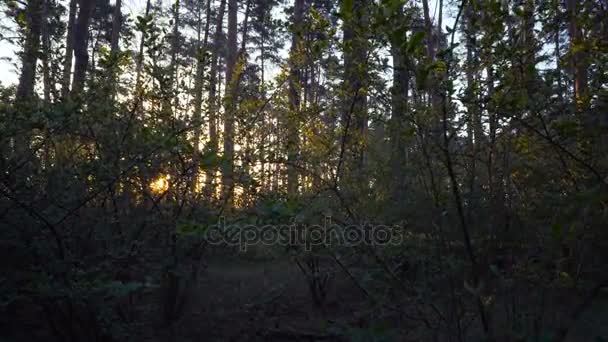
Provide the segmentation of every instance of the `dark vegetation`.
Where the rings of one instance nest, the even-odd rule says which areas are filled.
[[[608,4],[601,0],[464,0],[460,1],[350,0],[177,0],[173,3],[94,0],[1,0],[0,42],[18,49],[12,61],[20,80],[0,87],[0,340],[5,341],[318,341],[606,341],[608,333]],[[369,224],[393,226],[403,241],[397,245],[316,245],[310,251],[301,245],[255,245],[242,252],[237,246],[211,244],[203,237],[220,219],[233,225],[323,224],[329,218],[340,226]]]

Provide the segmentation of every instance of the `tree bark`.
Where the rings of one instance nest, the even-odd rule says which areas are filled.
[[[391,42],[391,52],[393,60],[392,110],[389,128],[390,132],[391,150],[390,161],[392,175],[392,179],[389,184],[393,199],[399,203],[403,202],[406,189],[406,179],[403,171],[406,165],[406,157],[407,151],[405,138],[406,118],[408,106],[409,72],[408,61],[408,57],[405,50],[407,39],[406,35],[399,35],[393,34]],[[401,22],[406,20],[402,8],[400,8],[396,19]]]
[[[31,0],[27,2],[26,15],[26,27],[25,40],[22,58],[21,72],[16,93],[16,101],[23,102],[29,99],[33,96],[36,76],[36,68],[39,52],[41,29],[41,19],[43,0]]]
[[[50,5],[48,0],[43,0],[42,19],[42,53],[41,57],[42,61],[43,83],[43,96],[45,104],[50,104],[51,100],[51,90],[54,85],[51,79],[50,66],[51,45],[49,23],[49,5]]]
[[[69,13],[67,29],[65,59],[63,64],[62,79],[62,89],[61,94],[64,99],[69,95],[70,89],[70,82],[72,74],[73,57],[74,43],[74,27],[76,18],[77,4],[77,0],[70,0],[69,7]]]
[[[71,94],[78,95],[82,92],[84,88],[89,57],[88,52],[89,26],[91,16],[95,6],[95,0],[79,0],[79,5],[80,9],[74,30],[74,52],[75,60],[74,73],[72,85],[72,90]]]
[[[218,90],[219,56],[221,52],[221,45],[220,41],[223,30],[223,23],[226,5],[226,0],[221,0],[217,15],[214,36],[209,85],[208,105],[209,109],[208,119],[209,121],[209,150],[213,153],[218,153],[218,135],[217,128],[218,106],[218,100],[217,96]],[[206,193],[207,197],[211,197],[215,192],[214,180],[216,173],[214,169],[209,169],[206,173]]]
[[[191,191],[195,193],[198,181],[200,154],[199,148],[202,122],[201,119],[202,113],[202,98],[204,78],[204,70],[207,64],[204,57],[207,49],[209,32],[211,17],[211,0],[207,0],[206,7],[206,20],[204,32],[204,37],[202,43],[200,41],[200,28],[199,31],[199,44],[197,56],[197,66],[194,91],[195,91],[194,108],[192,121],[195,126],[193,142],[194,147],[193,160],[193,165],[194,169],[191,187]]]
[[[587,100],[588,77],[586,56],[583,36],[578,17],[578,11],[582,10],[578,0],[567,0],[568,11],[569,15],[569,27],[571,58],[571,64],[574,82],[574,102],[578,111],[583,110],[586,106]]]
[[[238,55],[237,36],[237,22],[238,0],[229,0],[228,5],[228,33],[226,65],[226,92],[224,118],[224,158],[222,170],[222,181],[224,198],[223,199],[229,207],[233,201],[232,196],[233,191],[234,151],[234,117],[237,106],[237,86],[236,67]]]
[[[296,165],[299,154],[299,123],[301,95],[300,96],[301,84],[300,75],[302,62],[300,56],[302,56],[300,49],[302,34],[302,24],[304,4],[304,0],[295,0],[293,13],[292,32],[292,42],[289,61],[290,65],[289,84],[289,104],[290,114],[287,118],[287,126],[288,130],[287,135],[287,184],[288,196],[293,197],[297,194],[299,186],[298,175],[298,171]]]
[[[136,96],[140,96],[141,90],[141,75],[143,66],[144,56],[145,34],[145,32],[143,32],[140,40],[138,57],[136,64],[136,83],[135,88],[136,92]],[[145,17],[148,18],[151,8],[151,0],[147,0],[146,3]]]
[[[111,45],[111,54],[114,58],[118,54],[119,50],[119,42],[120,34],[122,23],[122,14],[121,12],[122,0],[116,0],[116,1],[112,17]]]
[[[338,170],[338,178],[343,176],[347,179],[356,174],[361,176],[365,158],[365,150],[368,118],[367,103],[368,63],[367,59],[369,44],[366,35],[368,27],[368,0],[354,0],[351,8],[344,8],[342,12],[347,13],[343,26],[344,60],[344,86],[345,96],[343,100],[342,117],[342,124],[344,128],[342,147],[342,159],[343,168]]]
[[[165,93],[165,97],[162,102],[162,112],[169,117],[173,115],[173,98],[177,103],[178,97],[174,95],[175,85],[175,81],[178,70],[178,63],[177,59],[180,40],[179,40],[180,10],[180,0],[175,0],[173,19],[174,23],[172,35],[170,54],[169,73],[168,81],[166,85]]]

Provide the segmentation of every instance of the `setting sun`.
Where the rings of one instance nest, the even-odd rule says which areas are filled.
[[[149,185],[152,192],[158,193],[162,193],[167,191],[169,187],[169,185],[170,175],[161,175]]]

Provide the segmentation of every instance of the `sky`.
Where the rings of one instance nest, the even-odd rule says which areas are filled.
[[[7,59],[14,59],[16,54],[16,47],[5,40],[0,39],[0,84],[5,85],[17,83],[18,79],[18,74],[11,62]],[[6,18],[3,12],[0,15],[0,25],[4,26],[5,25],[9,24],[9,20]],[[13,33],[0,29],[0,37],[7,35],[11,35]]]

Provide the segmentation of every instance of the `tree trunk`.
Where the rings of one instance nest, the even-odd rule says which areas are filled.
[[[46,105],[50,104],[51,100],[51,88],[55,86],[51,79],[50,68],[51,45],[49,25],[49,5],[50,5],[48,0],[43,0],[42,21],[42,53],[41,57],[42,61],[43,83],[43,91],[44,101]]]
[[[89,25],[91,16],[95,6],[95,0],[79,0],[79,4],[80,8],[74,31],[74,47],[75,63],[73,80],[72,85],[72,94],[78,95],[82,92],[84,88],[89,57],[88,52]]]
[[[226,93],[224,117],[224,158],[222,170],[223,199],[229,207],[232,204],[234,156],[234,117],[237,106],[237,79],[235,74],[238,55],[237,38],[237,22],[238,0],[229,0],[228,5],[228,33],[226,65]]]
[[[74,42],[74,27],[76,18],[77,4],[77,0],[70,0],[69,7],[69,13],[67,29],[65,58],[63,66],[62,77],[62,89],[61,94],[64,99],[69,95],[70,88],[70,84],[72,69]]]
[[[204,70],[206,65],[204,57],[207,49],[209,30],[211,18],[211,0],[207,0],[206,9],[206,20],[204,32],[204,37],[202,43],[200,41],[200,25],[199,28],[199,44],[197,56],[197,66],[194,91],[195,91],[194,108],[192,121],[195,126],[193,142],[194,147],[193,162],[194,171],[191,186],[191,191],[195,193],[198,181],[200,154],[199,148],[202,122],[201,123],[202,109],[202,98],[204,78]]]
[[[226,0],[221,0],[216,20],[216,28],[214,34],[213,50],[212,52],[208,99],[209,115],[209,150],[213,153],[218,153],[218,147],[217,116],[218,114],[218,100],[217,96],[218,90],[219,57],[221,50],[220,40],[223,32],[223,22],[226,4]],[[214,181],[216,173],[214,169],[209,169],[206,174],[206,193],[207,197],[212,197],[215,193]]]
[[[435,132],[440,130],[439,117],[441,102],[438,90],[439,81],[432,71],[428,75],[426,82],[426,85],[428,92],[432,115],[431,126],[431,132]],[[423,6],[425,29],[425,38],[427,50],[427,55],[428,63],[431,64],[435,62],[436,58],[435,54],[437,41],[436,42],[433,25],[430,18],[430,12],[428,0],[423,0]],[[438,137],[431,135],[434,139],[438,139]]]
[[[427,44],[427,56],[432,63],[435,58],[435,43],[433,31],[433,26],[430,17],[430,11],[429,7],[428,0],[422,0],[423,5],[424,19],[426,36]]]
[[[116,1],[112,17],[111,45],[111,54],[114,58],[118,54],[119,50],[119,42],[122,20],[122,14],[121,12],[122,0],[116,0]]]
[[[578,13],[581,9],[581,7],[578,0],[567,0],[568,11],[569,15],[569,27],[571,58],[571,64],[574,82],[574,102],[578,111],[582,110],[585,108],[588,101],[587,95],[588,81],[587,64],[584,44],[584,40],[578,17]]]
[[[173,116],[173,98],[177,104],[178,98],[174,93],[175,81],[178,70],[178,63],[177,59],[180,40],[179,39],[180,11],[180,0],[175,0],[173,19],[174,23],[172,35],[170,54],[169,75],[162,104],[162,112],[168,117]]]
[[[301,56],[303,55],[301,50],[302,24],[304,4],[304,0],[295,0],[293,15],[292,42],[289,62],[290,64],[289,87],[289,100],[290,114],[287,118],[287,188],[289,197],[293,197],[297,194],[299,185],[298,178],[298,171],[296,165],[299,153],[299,139],[300,107],[301,97],[300,93],[301,87]]]
[[[41,29],[41,19],[43,0],[31,0],[27,2],[26,17],[27,22],[24,47],[23,52],[20,78],[16,93],[16,101],[23,102],[31,98],[34,90],[36,75],[36,68],[39,52]]]
[[[140,96],[141,90],[141,74],[143,66],[144,56],[145,34],[143,31],[141,37],[139,47],[139,51],[136,66],[136,83],[135,88],[136,92],[136,96]],[[151,8],[151,0],[147,0],[146,4],[145,17],[148,18]]]
[[[251,0],[247,0],[245,13],[243,22],[242,31],[242,38],[240,50],[239,55],[239,59],[242,59],[246,54],[246,47],[248,31],[248,27],[250,11]]]
[[[110,46],[110,57],[111,63],[106,71],[107,72],[105,84],[105,87],[108,91],[108,99],[114,100],[117,89],[117,82],[118,80],[116,76],[119,52],[119,42],[122,20],[121,5],[122,7],[122,0],[116,0],[116,1],[112,16],[112,22]]]
[[[472,6],[466,6],[464,26],[467,53],[466,58],[466,83],[467,83],[465,104],[467,109],[468,118],[467,127],[467,136],[471,154],[468,170],[468,196],[469,204],[467,207],[467,220],[472,221],[472,213],[476,210],[478,202],[478,197],[480,193],[480,185],[478,181],[477,161],[483,139],[483,131],[477,84],[479,70],[478,69],[479,62],[477,57],[478,53],[476,34],[479,30],[475,23],[479,14],[474,11]]]
[[[364,166],[368,115],[367,114],[367,99],[368,65],[367,57],[369,46],[365,33],[368,29],[368,0],[354,0],[351,8],[344,8],[343,12],[347,14],[343,24],[344,56],[344,84],[345,96],[343,100],[342,117],[342,123],[344,131],[342,139],[342,168],[338,170],[338,178],[343,174],[346,179],[353,175],[363,176],[361,172]]]
[[[408,107],[408,100],[409,78],[408,57],[405,51],[407,40],[406,35],[393,35],[391,43],[391,51],[393,62],[392,112],[389,125],[391,146],[390,164],[391,166],[391,180],[388,184],[391,189],[393,199],[399,203],[403,202],[406,190],[405,187],[406,180],[403,171],[406,165],[406,155],[407,151],[405,138],[406,118]],[[402,7],[398,13],[397,20],[401,21],[405,20]]]

